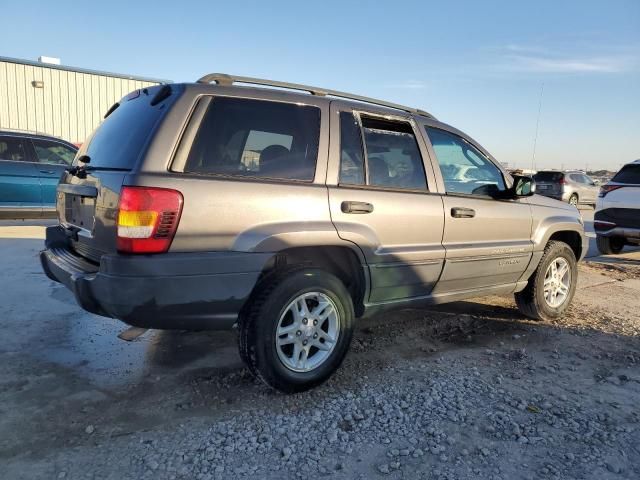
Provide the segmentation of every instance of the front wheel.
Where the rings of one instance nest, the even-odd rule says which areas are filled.
[[[575,293],[578,274],[576,257],[573,251],[567,244],[557,241],[550,241],[546,247],[537,269],[530,278],[524,290],[515,294],[515,299],[519,309],[524,315],[537,320],[553,320],[561,317],[569,306]]]
[[[343,361],[351,342],[354,312],[351,296],[341,281],[333,275],[320,269],[306,268],[276,273],[268,277],[259,287],[239,323],[241,356],[252,373],[269,386],[286,393],[293,393],[308,390],[327,380]]]
[[[619,254],[623,250],[625,242],[623,238],[617,237],[608,237],[597,235],[596,239],[597,247],[601,254],[606,255],[615,254]]]

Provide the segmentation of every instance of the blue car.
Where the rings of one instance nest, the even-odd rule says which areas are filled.
[[[56,188],[61,175],[71,164],[77,152],[77,146],[57,138],[25,132],[0,130],[0,218],[48,218],[56,216]]]

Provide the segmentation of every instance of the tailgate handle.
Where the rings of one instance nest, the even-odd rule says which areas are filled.
[[[451,216],[455,218],[471,218],[475,217],[476,212],[472,209],[459,207],[453,207],[451,210]]]
[[[365,214],[373,212],[374,208],[371,203],[354,201],[343,201],[341,205],[341,209],[343,213],[358,214]]]
[[[89,185],[60,184],[59,184],[57,188],[57,192],[73,194],[85,197],[97,197],[98,191],[96,187]]]

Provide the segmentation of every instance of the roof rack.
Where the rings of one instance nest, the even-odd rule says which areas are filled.
[[[221,73],[211,73],[200,78],[196,83],[207,84],[214,82],[219,85],[226,86],[230,86],[236,83],[241,83],[255,85],[261,85],[273,87],[304,91],[316,96],[329,96],[352,100],[391,108],[435,119],[435,117],[426,111],[390,102],[353,94],[328,89],[324,89],[307,85],[263,79],[249,77],[237,76]]]

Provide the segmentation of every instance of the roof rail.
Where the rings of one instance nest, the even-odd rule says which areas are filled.
[[[255,85],[261,85],[295,90],[304,91],[316,96],[329,96],[352,100],[391,108],[411,113],[425,116],[429,118],[435,119],[435,117],[426,111],[390,102],[344,92],[293,83],[256,78],[230,75],[222,73],[211,73],[200,78],[196,83],[207,84],[214,82],[219,85],[226,86],[230,86],[236,83],[241,83]]]

